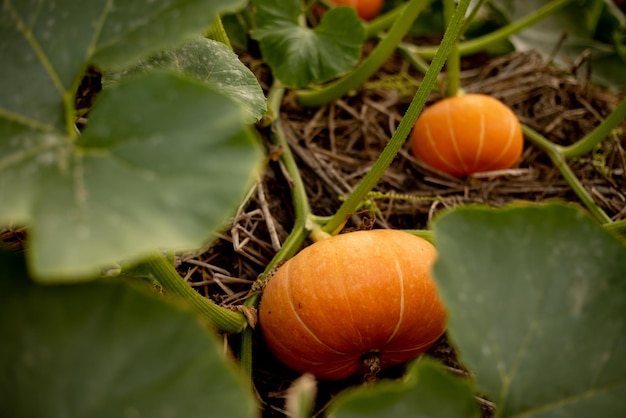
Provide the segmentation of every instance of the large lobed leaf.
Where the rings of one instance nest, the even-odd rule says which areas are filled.
[[[191,313],[121,281],[49,286],[37,285],[29,281],[21,257],[0,251],[0,334],[2,338],[0,351],[0,417],[87,418],[136,417],[164,418],[175,417],[256,417],[256,403],[238,370],[223,354],[221,345]]]
[[[315,82],[322,82],[338,76],[349,70],[358,60],[365,37],[365,30],[354,9],[350,7],[338,7],[328,11],[324,14],[318,26],[310,28],[299,23],[303,17],[302,4],[301,0],[255,0],[256,9],[255,18],[256,27],[250,35],[259,42],[263,58],[272,69],[275,76],[287,87],[300,88]]]
[[[439,218],[434,224],[435,240],[440,254],[433,271],[450,314],[449,335],[460,351],[463,360],[475,374],[479,388],[486,391],[497,404],[497,416],[553,417],[626,416],[626,246],[577,209],[558,204],[543,206],[514,206],[501,210],[474,208],[457,209]]]
[[[29,254],[33,273],[41,280],[76,280],[95,275],[102,266],[127,258],[138,257],[159,249],[196,248],[204,244],[210,234],[237,204],[250,184],[261,155],[256,139],[246,127],[242,110],[235,102],[215,89],[175,75],[150,75],[134,78],[103,92],[89,118],[88,127],[79,138],[74,127],[74,91],[88,63],[107,69],[128,64],[171,45],[184,41],[208,26],[218,10],[231,10],[244,2],[220,0],[129,2],[96,1],[85,7],[82,3],[70,0],[17,2],[4,1],[0,15],[0,87],[4,93],[0,97],[0,225],[13,224],[29,226]]]
[[[161,51],[143,60],[139,63],[129,68],[105,74],[105,82],[111,83],[138,74],[151,72],[155,70],[172,70],[180,74],[184,74],[203,83],[208,83],[234,100],[241,106],[244,111],[246,123],[253,123],[259,120],[266,112],[266,100],[263,92],[255,76],[239,59],[236,54],[223,43],[197,36],[178,47]]]
[[[125,66],[167,47],[177,45],[208,27],[218,11],[233,10],[246,3],[242,0],[157,0],[141,2],[114,2],[107,0],[93,0],[86,8],[84,2],[76,0],[5,0],[0,15],[0,55],[3,59],[0,68],[0,83],[3,93],[0,97],[1,114],[10,113],[65,129],[65,117],[58,117],[65,109],[59,106],[61,100],[72,94],[81,72],[89,62],[103,69]]]
[[[81,272],[89,273],[96,266],[124,259],[143,256],[163,248],[178,250],[198,247],[207,239],[208,231],[217,227],[242,196],[243,189],[250,184],[250,170],[256,163],[258,156],[250,132],[241,130],[241,116],[238,107],[206,87],[164,74],[153,74],[104,92],[84,134],[77,142],[73,153],[68,156],[66,170],[56,166],[38,167],[43,175],[38,183],[39,189],[34,199],[36,227],[32,237],[32,259],[35,273],[68,277]],[[136,104],[121,116],[118,111],[127,106],[128,101]],[[162,106],[167,101],[171,107]]]

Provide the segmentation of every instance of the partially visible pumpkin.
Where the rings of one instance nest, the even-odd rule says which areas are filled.
[[[481,94],[466,94],[441,100],[424,110],[418,119],[411,134],[411,146],[413,155],[431,167],[455,176],[462,176],[474,173],[510,168],[519,161],[523,148],[523,134],[519,120],[512,110],[495,98]]]
[[[357,14],[361,19],[366,20],[370,20],[379,15],[384,5],[384,0],[329,0],[328,2],[335,5],[340,6],[348,6],[352,7],[356,10]]]
[[[322,379],[340,379],[369,371],[365,360],[375,358],[381,368],[399,364],[412,359],[429,348],[445,332],[446,314],[430,272],[436,253],[434,246],[425,240],[403,231],[387,230],[349,232],[314,243],[283,264],[268,281],[262,296],[259,312],[259,323],[267,345],[277,358],[299,373],[311,373]]]

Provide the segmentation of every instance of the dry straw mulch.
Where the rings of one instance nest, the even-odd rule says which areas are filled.
[[[419,79],[398,57],[396,64],[386,67],[358,93],[316,109],[300,108],[289,93],[285,99],[281,116],[284,131],[301,170],[313,213],[320,216],[331,215],[373,165],[399,123],[417,87]],[[458,179],[432,170],[414,159],[406,144],[374,190],[378,193],[347,224],[348,229],[371,228],[425,229],[434,215],[442,210],[464,204],[481,204],[497,207],[516,201],[540,202],[553,199],[579,203],[578,198],[545,154],[527,141],[520,165],[512,169]],[[557,144],[567,145],[588,134],[614,109],[621,99],[619,94],[595,87],[547,63],[535,52],[510,54],[464,70],[462,74],[462,86],[465,91],[485,93],[498,98],[513,109],[522,122]],[[280,151],[267,141],[268,163],[263,176],[239,208],[228,229],[221,232],[216,242],[202,254],[181,259],[181,269],[193,284],[209,297],[215,297],[226,304],[237,303],[247,292],[252,283],[269,262],[288,234],[293,223],[289,176],[279,160]],[[614,220],[626,219],[626,183],[624,176],[626,165],[626,123],[589,154],[570,162],[570,166],[600,207]],[[441,97],[441,92],[432,92],[429,103]]]

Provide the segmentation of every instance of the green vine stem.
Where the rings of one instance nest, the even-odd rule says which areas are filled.
[[[294,204],[295,218],[294,225],[288,237],[258,279],[255,287],[262,288],[271,271],[280,263],[290,258],[298,252],[307,236],[310,225],[310,208],[304,185],[300,173],[299,168],[291,151],[286,137],[280,123],[280,109],[284,95],[286,89],[276,80],[268,93],[268,113],[273,116],[271,136],[275,145],[281,148],[281,159],[292,181],[292,200]],[[253,329],[247,328],[242,332],[239,356],[240,364],[246,376],[252,377],[252,353]],[[243,304],[249,307],[258,307],[260,291],[253,291]]]
[[[247,380],[253,388],[252,374],[253,376],[253,348],[252,350],[254,334],[254,330],[248,327],[240,335],[239,364],[243,374],[247,379]]]
[[[402,12],[392,26],[387,34],[361,64],[347,75],[318,89],[309,89],[296,91],[296,96],[300,105],[308,107],[317,107],[331,102],[344,96],[350,91],[359,87],[375,73],[386,61],[406,34],[421,11],[429,4],[430,0],[411,0],[402,7]]]
[[[611,220],[608,216],[595,202],[580,182],[567,163],[564,155],[559,146],[553,143],[529,127],[522,124],[522,129],[526,138],[549,155],[552,162],[559,170],[569,185],[589,211],[601,224],[610,224]]]
[[[254,331],[248,327],[240,334],[239,364],[243,374],[247,379],[251,387],[253,387],[252,381],[253,369],[253,348],[252,350],[253,343]]]
[[[467,41],[459,42],[458,47],[460,55],[465,56],[484,50],[489,46],[506,39],[512,35],[522,30],[535,24],[541,20],[555,13],[573,1],[571,0],[554,0],[546,5],[525,17],[483,36]],[[425,47],[409,46],[412,52],[425,58],[430,59],[434,57],[437,51],[438,47]]]
[[[626,219],[621,220],[613,222],[609,224],[604,225],[605,229],[616,232],[623,235],[626,235]]]
[[[446,63],[445,77],[446,81],[446,95],[451,98],[458,95],[460,86],[460,55],[458,49],[458,41],[452,45]],[[452,19],[455,8],[455,0],[443,0],[443,8],[444,20],[447,27]]]
[[[452,87],[447,94],[449,96],[457,95],[460,85],[460,54],[458,50],[458,41],[448,56],[446,75],[450,80],[445,84]],[[401,41],[397,46],[397,50],[408,63],[424,75],[428,69],[429,63],[425,58],[413,52],[414,46]],[[459,34],[458,38],[462,37],[471,22],[475,17],[485,1],[486,0],[478,0],[467,16],[463,28]],[[442,82],[438,79],[435,89],[440,92]],[[445,17],[448,21],[451,17],[451,13],[455,10],[448,5],[448,10],[450,10],[450,15]],[[451,64],[453,60],[456,64]]]
[[[325,226],[323,230],[333,234],[354,211],[376,184],[396,156],[408,136],[427,100],[452,46],[456,41],[463,24],[463,19],[468,7],[470,0],[461,0],[444,35],[442,42],[419,88],[396,131],[372,168],[352,192]]]
[[[433,244],[434,244],[434,239],[433,232],[429,230],[425,230],[407,229],[408,230],[404,230],[404,231],[416,236],[417,236],[426,240]]]
[[[407,43],[400,43],[397,47],[398,51],[407,62],[423,74],[427,72],[430,64],[424,58],[417,54],[414,54],[410,48]],[[437,84],[441,84],[438,80]]]
[[[589,152],[598,144],[608,136],[626,117],[626,97],[620,103],[603,122],[599,125],[590,133],[575,143],[560,149],[565,158],[569,159],[581,156]]]
[[[461,36],[460,37],[466,32],[473,21],[476,17],[479,11],[485,2],[487,0],[478,0],[474,5],[472,9],[468,14],[466,17],[465,23],[463,28],[461,32]]]
[[[368,22],[364,22],[365,33],[367,39],[371,38],[377,35],[381,32],[392,26],[396,19],[401,15],[404,10],[404,5],[399,5],[391,10],[379,16]]]
[[[204,298],[187,283],[186,283],[173,266],[163,255],[153,255],[144,262],[142,267],[146,268],[166,292],[173,296],[181,298],[198,313],[204,318],[209,320],[214,327],[219,330],[231,333],[241,333],[247,326],[247,322],[243,314],[219,306],[208,299]]]
[[[276,80],[270,89],[268,96],[268,112],[274,116],[272,127],[271,136],[275,145],[281,148],[281,159],[290,177],[292,184],[292,199],[294,206],[295,218],[294,225],[290,234],[283,244],[281,248],[273,258],[266,268],[262,276],[263,278],[272,271],[277,264],[291,258],[300,248],[309,231],[310,223],[310,216],[311,212],[306,191],[299,169],[281,125],[280,118],[280,109],[285,92],[285,88]],[[256,300],[253,296],[246,301],[247,305],[252,306],[256,304]]]

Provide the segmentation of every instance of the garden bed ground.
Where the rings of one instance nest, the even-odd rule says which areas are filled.
[[[358,92],[321,108],[307,109],[299,107],[292,96],[286,95],[281,118],[284,129],[302,172],[313,213],[320,216],[332,214],[373,164],[400,121],[417,88],[421,76],[397,55]],[[415,160],[406,145],[375,189],[382,194],[374,197],[346,224],[346,229],[390,228],[399,229],[427,229],[431,219],[442,210],[464,204],[481,204],[496,207],[515,201],[540,202],[554,198],[578,204],[578,198],[545,154],[527,142],[521,162],[515,168],[501,172],[458,179],[434,171]],[[476,56],[463,62],[462,87],[465,91],[485,93],[498,98],[513,109],[522,122],[556,143],[567,145],[586,135],[605,118],[621,99],[620,95],[597,88],[584,81],[573,72],[564,72],[547,63],[537,53],[525,52],[495,58]],[[229,228],[223,231],[216,242],[202,254],[179,259],[179,270],[199,292],[227,306],[241,302],[287,236],[294,222],[294,213],[290,203],[290,180],[279,159],[281,150],[273,146],[264,134],[269,157],[263,177],[240,207]],[[591,153],[570,163],[572,169],[599,206],[614,220],[626,218],[626,133],[622,130],[606,140]],[[298,375],[284,367],[267,351],[257,330],[254,345],[254,384],[266,417],[285,417],[283,408],[285,391]],[[427,353],[442,361],[454,373],[467,375],[445,337]],[[348,386],[360,384],[360,378],[337,382],[320,382],[316,413],[320,415],[334,394]],[[242,53],[241,58],[257,75],[263,87],[268,88],[268,72],[254,58]],[[477,396],[485,417],[493,413],[493,404]],[[399,377],[402,373],[402,367],[385,372],[382,378]],[[237,337],[227,340],[236,351]],[[441,92],[432,92],[431,101],[441,97]],[[574,70],[585,72],[589,70],[583,65]]]

